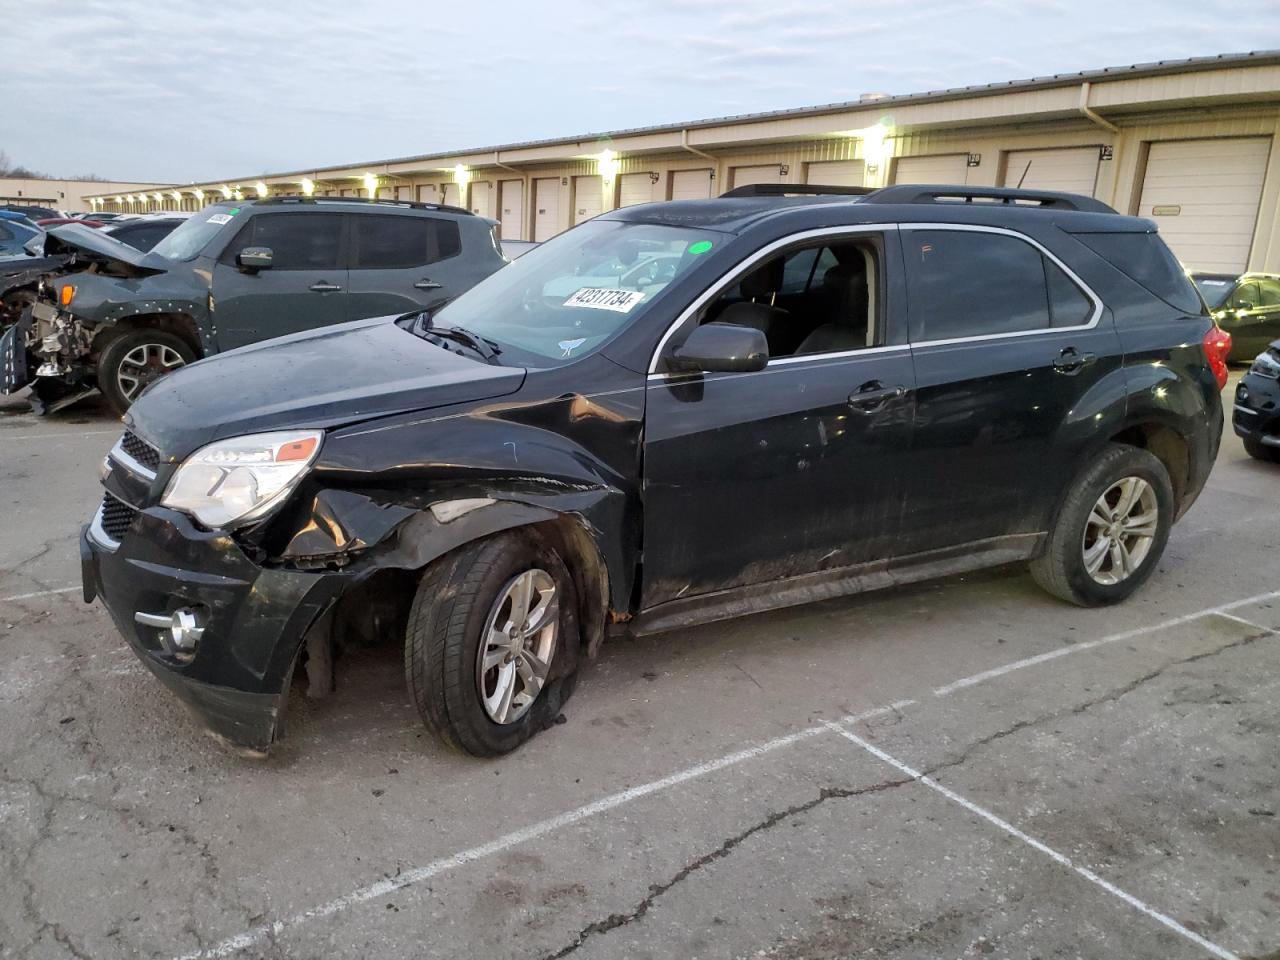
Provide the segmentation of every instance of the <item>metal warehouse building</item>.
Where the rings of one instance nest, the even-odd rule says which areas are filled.
[[[1274,146],[1280,126],[1280,50],[1147,64],[901,96],[868,95],[855,102],[741,116],[166,188],[164,196],[101,194],[92,198],[98,210],[195,209],[215,199],[314,192],[316,196],[371,196],[464,206],[500,221],[503,238],[544,240],[607,209],[657,200],[706,197],[751,183],[812,183],[869,186],[902,183],[998,185],[1067,190],[1095,196],[1122,211],[1152,218],[1187,267],[1227,271],[1280,270],[1280,156]]]

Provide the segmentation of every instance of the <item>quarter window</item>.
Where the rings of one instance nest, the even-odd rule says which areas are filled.
[[[403,269],[426,265],[458,255],[461,249],[458,225],[450,220],[421,217],[369,215],[353,216],[355,246],[352,267],[363,269]]]
[[[915,341],[944,340],[1084,325],[1093,313],[1093,303],[1067,275],[1032,244],[1012,236],[974,231],[914,230],[906,233],[908,298]]]
[[[1252,281],[1242,283],[1238,285],[1232,297],[1231,308],[1236,309],[1251,309],[1258,306],[1260,301],[1259,287],[1257,283]]]
[[[272,213],[253,216],[229,246],[223,256],[223,262],[234,266],[236,255],[247,247],[268,247],[273,252],[273,270],[325,270],[338,268],[340,261],[342,218],[341,214],[299,213]]]
[[[1280,280],[1264,280],[1259,281],[1260,301],[1260,306],[1265,307],[1273,307],[1280,306]]]

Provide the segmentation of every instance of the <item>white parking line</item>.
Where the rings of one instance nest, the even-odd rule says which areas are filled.
[[[987,810],[979,806],[842,727],[828,721],[828,727],[882,761],[990,823],[1059,863],[1183,937],[1201,947],[1220,960],[1241,960],[1238,956],[1199,935],[1102,878],[1092,871],[1076,864],[1072,860]]]
[[[311,921],[328,917],[360,904],[379,898],[465,864],[494,855],[512,847],[538,838],[584,820],[612,810],[632,801],[759,757],[796,743],[828,732],[829,724],[821,724],[753,746],[689,768],[663,778],[639,785],[504,835],[492,841],[459,852],[358,889],[321,905],[286,918],[254,927],[202,950],[182,955],[174,960],[192,960],[226,957],[254,946],[289,929]],[[887,714],[911,705],[916,701],[906,700],[842,719],[840,723],[852,723]]]
[[[7,434],[0,431],[0,441],[7,440],[20,441],[73,439],[106,435],[115,436],[119,435],[120,429],[113,430],[92,431],[29,435],[21,434]]]
[[[1013,662],[960,679],[935,689],[934,696],[945,696],[957,690],[1031,666],[1047,662],[1061,657],[1185,624],[1209,615],[1224,615],[1230,610],[1280,597],[1280,591],[1272,591],[1188,614],[1158,623],[1075,644]]]
[[[5,597],[0,597],[0,603],[17,601],[72,592],[82,590],[81,586],[78,585],[61,588],[51,589],[38,591]]]

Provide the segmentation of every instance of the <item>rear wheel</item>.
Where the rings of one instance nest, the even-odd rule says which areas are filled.
[[[1280,462],[1280,448],[1266,445],[1253,438],[1243,438],[1244,449],[1249,456],[1260,461],[1271,462]]]
[[[1165,547],[1174,514],[1173,490],[1168,474],[1160,460],[1144,449],[1112,444],[1085,470],[1072,487],[1050,532],[1045,553],[1030,563],[1033,576],[1044,589],[1063,599],[1086,607],[1117,603],[1131,595],[1151,575]]]
[[[449,745],[478,757],[506,754],[553,722],[572,690],[578,638],[575,596],[571,577],[557,553],[531,536],[516,532],[501,534],[463,547],[432,564],[423,575],[410,613],[405,646],[406,682],[424,723]]]
[[[99,356],[97,364],[97,380],[99,389],[115,413],[123,414],[148,385],[156,380],[196,360],[195,350],[179,336],[162,330],[144,328],[129,331],[111,340]]]

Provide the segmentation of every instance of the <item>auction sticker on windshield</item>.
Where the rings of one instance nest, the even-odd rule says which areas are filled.
[[[628,313],[644,299],[644,292],[604,288],[581,288],[571,295],[564,302],[563,307],[579,307],[610,310],[615,312]]]

